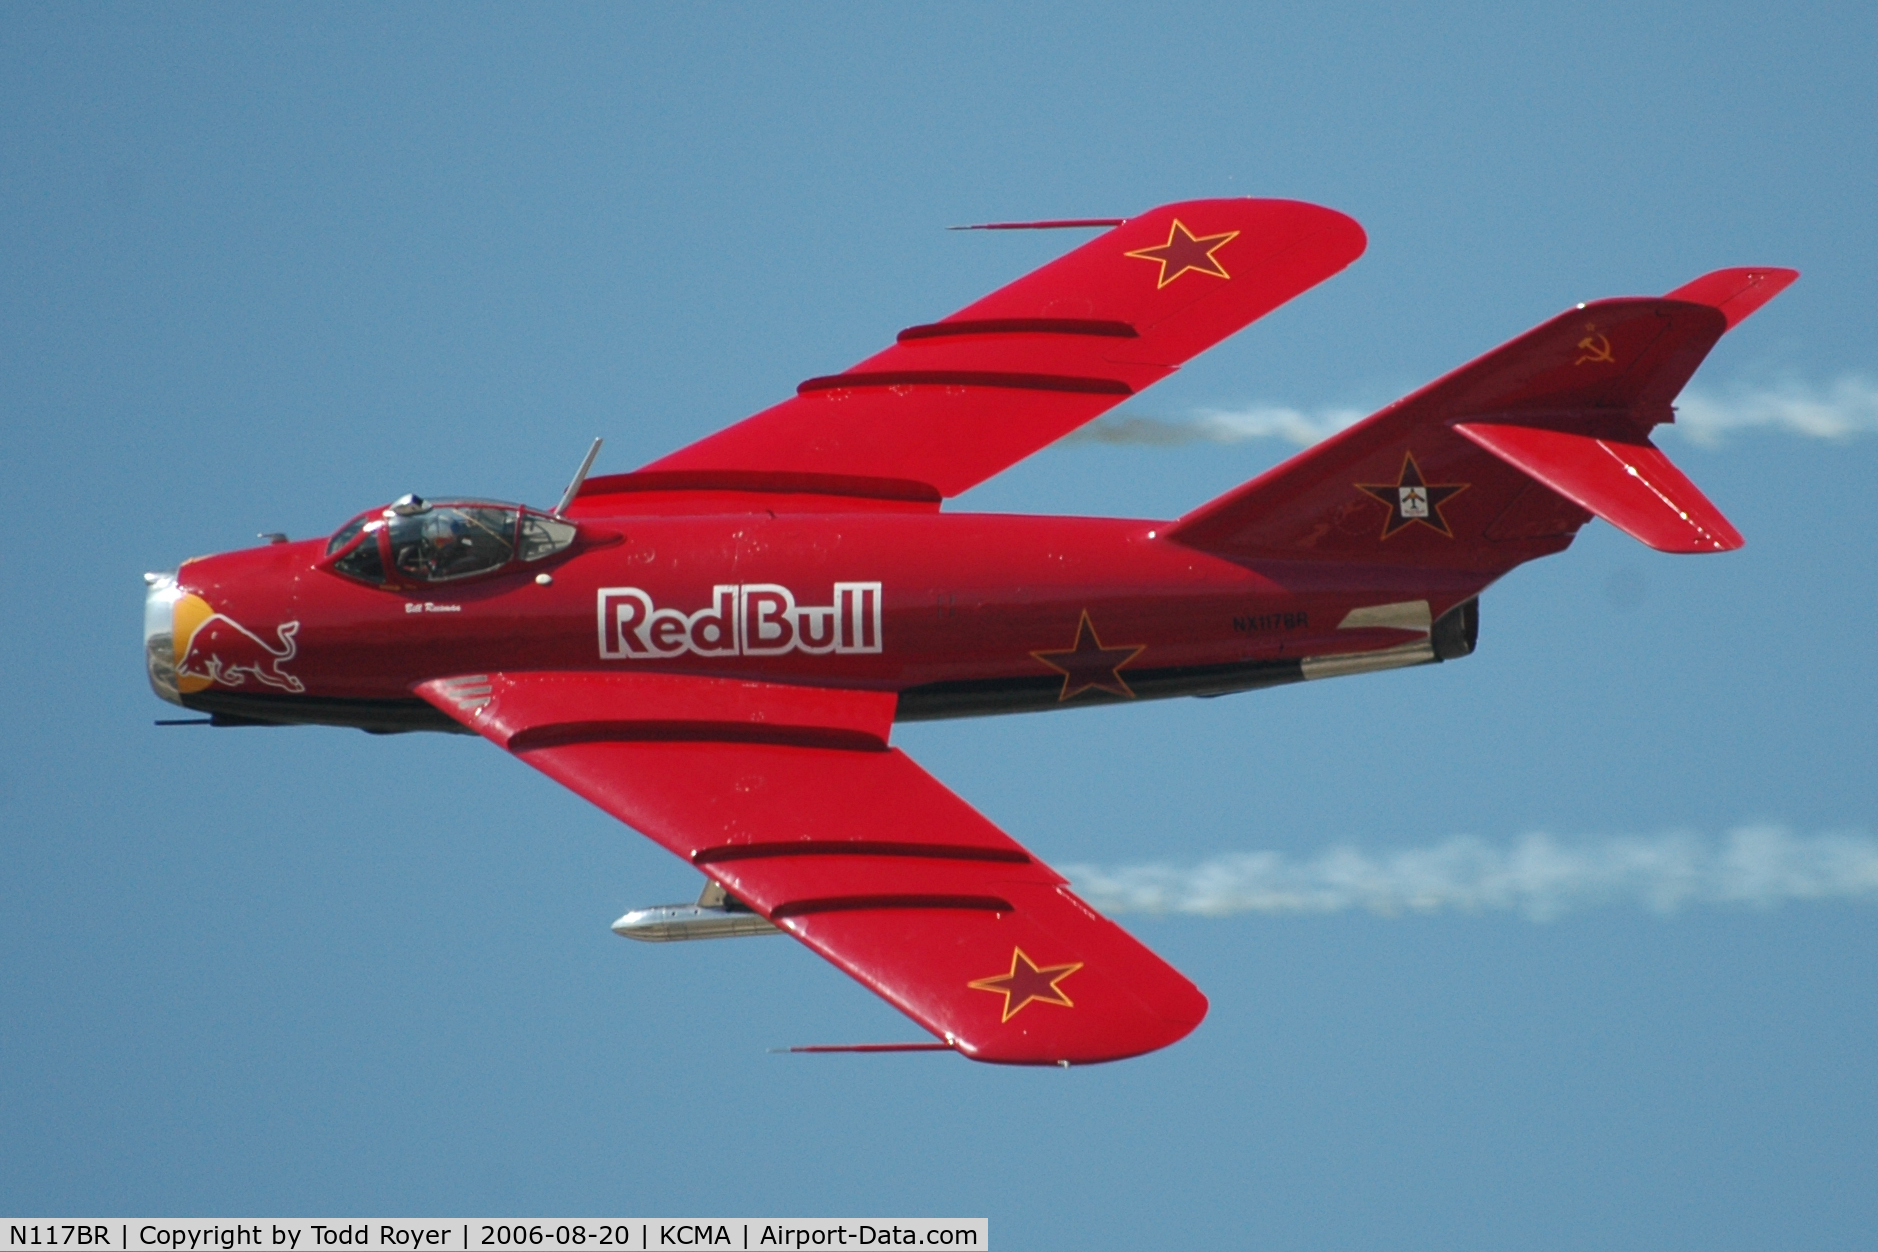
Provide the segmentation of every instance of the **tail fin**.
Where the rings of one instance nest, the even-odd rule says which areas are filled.
[[[1654,425],[1674,419],[1671,403],[1720,336],[1798,278],[1793,269],[1743,268],[1712,272],[1661,298],[1620,298],[1579,305],[1185,516],[1166,534],[1175,541],[1237,559],[1364,558],[1419,565],[1497,571],[1563,548],[1594,513],[1651,547],[1678,553],[1740,548],[1743,540],[1726,519],[1647,437]]]

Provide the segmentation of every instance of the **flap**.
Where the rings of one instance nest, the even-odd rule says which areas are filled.
[[[1187,1034],[1205,1015],[1206,999],[1183,976],[1073,894],[1063,880],[885,740],[893,695],[663,675],[523,674],[452,677],[419,686],[422,697],[692,863],[743,901],[974,1060],[1039,1064],[1116,1060],[1170,1044]]]

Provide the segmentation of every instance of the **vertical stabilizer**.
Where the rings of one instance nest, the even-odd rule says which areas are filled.
[[[1653,426],[1674,419],[1671,403],[1722,334],[1796,279],[1797,271],[1762,267],[1715,271],[1662,298],[1617,298],[1579,305],[1183,517],[1167,534],[1177,541],[1238,560],[1342,558],[1496,572],[1561,549],[1594,514],[1657,549],[1676,552],[1722,551],[1742,546],[1740,534],[1648,438]]]

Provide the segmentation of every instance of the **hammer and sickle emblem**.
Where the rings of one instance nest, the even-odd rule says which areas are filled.
[[[1605,335],[1593,333],[1581,339],[1576,345],[1581,355],[1574,360],[1574,366],[1589,363],[1614,363],[1614,358],[1609,340]]]

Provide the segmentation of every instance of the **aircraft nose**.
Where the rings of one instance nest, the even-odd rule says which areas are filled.
[[[178,705],[182,705],[176,681],[174,644],[173,608],[182,593],[177,584],[175,573],[152,573],[143,575],[147,586],[144,617],[144,649],[148,677],[153,690],[160,698]]]

